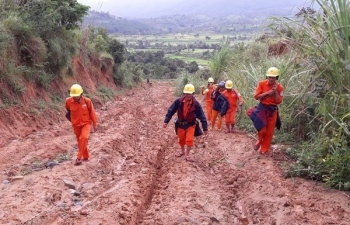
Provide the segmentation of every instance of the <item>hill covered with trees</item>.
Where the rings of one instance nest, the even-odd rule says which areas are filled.
[[[94,25],[92,26],[99,27],[103,27],[107,29],[109,33],[132,34],[145,34],[155,32],[155,28],[151,25],[134,20],[128,20],[124,18],[118,17],[115,16],[105,12],[91,11],[89,11],[87,15],[84,17],[83,26]]]
[[[141,35],[173,33],[209,32],[214,32],[219,33],[231,31],[239,31],[244,30],[248,32],[258,31],[262,23],[266,20],[267,16],[257,16],[253,17],[246,15],[235,15],[219,17],[213,17],[200,14],[187,15],[183,14],[177,14],[155,18],[139,19],[130,20],[125,18],[117,17],[105,12],[89,11],[87,15],[84,17],[83,26],[85,27],[91,25],[98,27],[103,27],[107,29],[109,33],[128,35]]]
[[[175,0],[171,1],[165,1],[160,3],[160,1],[128,1],[128,3],[120,1],[106,1],[96,10],[107,11],[112,14],[130,19],[133,18],[153,18],[178,14],[188,15],[201,14],[213,17],[220,17],[232,15],[268,16],[274,15],[283,16],[288,16],[293,14],[298,11],[299,8],[310,6],[312,0],[284,0],[282,1],[268,0],[206,0],[205,2],[201,0]]]

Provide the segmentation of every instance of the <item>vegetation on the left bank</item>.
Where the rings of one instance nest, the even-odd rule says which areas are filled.
[[[52,82],[60,79],[64,76],[74,76],[73,63],[73,58],[78,57],[88,67],[90,63],[96,65],[102,70],[110,69],[115,72],[125,59],[124,56],[125,52],[124,45],[120,44],[117,40],[110,38],[107,32],[104,28],[95,28],[90,26],[83,29],[79,27],[84,17],[89,9],[89,7],[79,3],[75,0],[48,0],[44,1],[30,0],[8,0],[0,2],[0,83],[2,88],[0,90],[1,101],[3,105],[11,105],[16,104],[16,100],[25,93],[27,83],[31,82],[38,88],[48,90]],[[115,82],[119,79],[114,78]]]

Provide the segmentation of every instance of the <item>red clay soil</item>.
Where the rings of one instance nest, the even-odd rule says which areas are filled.
[[[222,131],[210,131],[208,135],[197,138],[195,147],[191,155],[197,161],[188,163],[183,157],[178,158],[174,155],[179,148],[172,121],[166,129],[162,127],[165,114],[169,106],[176,97],[171,94],[175,90],[171,82],[154,82],[152,87],[145,86],[96,109],[100,123],[98,131],[91,134],[89,143],[91,159],[80,166],[73,166],[77,148],[76,141],[70,124],[62,114],[60,118],[48,117],[42,126],[34,126],[29,120],[31,116],[23,117],[18,116],[16,121],[11,121],[16,132],[8,130],[1,140],[0,175],[0,225],[83,225],[136,224],[153,225],[198,224],[202,225],[217,224],[229,225],[268,224],[308,224],[313,225],[350,224],[350,200],[346,193],[329,189],[318,183],[297,178],[287,179],[283,177],[279,164],[285,159],[282,153],[276,146],[271,157],[260,157],[253,149],[254,138],[238,129],[232,134],[226,134]],[[1,125],[5,128],[11,128],[11,123]],[[66,180],[71,182],[70,187],[63,182]],[[202,96],[196,96],[202,102]],[[10,112],[2,112],[2,116]],[[57,166],[55,160],[60,161]]]

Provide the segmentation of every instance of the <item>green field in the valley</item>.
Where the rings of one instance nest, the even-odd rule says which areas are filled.
[[[126,45],[127,49],[131,52],[136,51],[158,51],[162,50],[166,52],[166,56],[170,58],[177,58],[189,62],[196,61],[200,66],[207,67],[209,64],[209,60],[204,60],[202,56],[205,51],[211,53],[215,50],[212,48],[202,48],[192,47],[198,45],[205,44],[208,46],[212,46],[213,43],[219,45],[228,38],[235,38],[243,36],[248,38],[248,34],[240,34],[240,36],[231,34],[205,33],[176,33],[174,34],[148,35],[116,35],[117,40]],[[232,46],[239,41],[231,41]],[[140,42],[142,42],[143,47],[140,49]],[[188,46],[191,45],[191,48],[184,48],[184,46]],[[182,46],[180,51],[178,49]]]

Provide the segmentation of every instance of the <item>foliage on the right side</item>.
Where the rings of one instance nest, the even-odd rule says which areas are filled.
[[[288,38],[298,56],[292,66],[305,75],[308,80],[295,80],[295,84],[288,84],[294,86],[298,84],[306,88],[288,102],[291,120],[290,125],[294,130],[298,130],[298,137],[304,141],[300,148],[293,155],[297,158],[286,173],[290,176],[301,176],[325,182],[330,186],[339,189],[350,190],[350,112],[349,107],[350,85],[350,6],[347,0],[315,0],[314,3],[320,4],[320,13],[308,7],[301,9],[294,19],[274,18],[271,26],[275,31]]]
[[[350,191],[350,112],[349,107],[350,89],[350,6],[346,0],[317,0],[313,2],[321,6],[319,12],[311,8],[303,8],[292,18],[272,18],[268,27],[273,31],[265,37],[258,38],[255,42],[245,43],[233,43],[230,54],[225,54],[225,46],[218,52],[211,65],[211,73],[217,79],[232,79],[235,87],[242,95],[245,101],[243,112],[258,103],[253,96],[258,81],[264,79],[266,71],[269,67],[274,66],[280,70],[279,82],[284,86],[284,99],[279,108],[283,126],[281,131],[275,130],[274,141],[280,144],[286,144],[285,151],[293,161],[285,170],[287,176],[298,176],[324,182],[331,187]],[[251,131],[251,122],[247,116],[237,123],[238,127]]]

